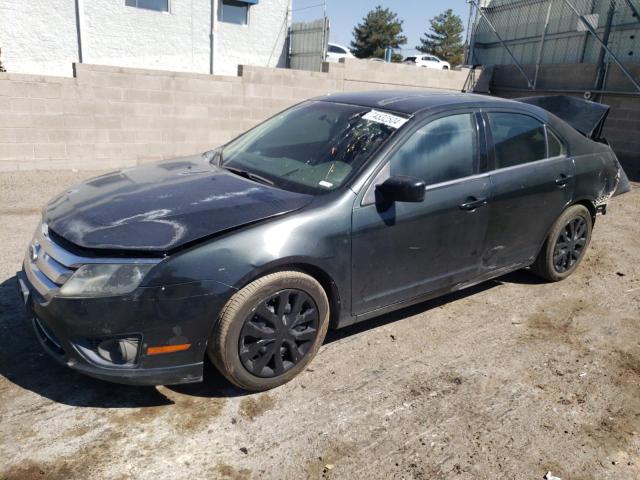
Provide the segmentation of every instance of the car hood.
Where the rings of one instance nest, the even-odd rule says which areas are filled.
[[[198,240],[252,223],[299,209],[312,201],[312,196],[282,190],[249,180],[210,164],[200,155],[120,171],[94,178],[68,189],[49,203],[43,213],[43,220],[55,234],[80,247],[90,249],[140,251],[156,253],[165,253]]]

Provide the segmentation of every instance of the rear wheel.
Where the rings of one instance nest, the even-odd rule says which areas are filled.
[[[583,258],[591,239],[592,227],[592,217],[588,209],[582,205],[573,205],[565,210],[561,216],[556,220],[546,241],[531,269],[537,275],[549,281],[557,281],[562,280],[573,273]]]
[[[329,324],[329,304],[325,291],[315,279],[299,271],[282,271],[259,278],[242,289],[231,298],[223,310],[208,346],[209,357],[217,368],[229,381],[242,388],[253,391],[267,390],[288,382],[306,367],[322,344]]]

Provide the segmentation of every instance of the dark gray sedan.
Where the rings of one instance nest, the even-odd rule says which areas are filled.
[[[299,104],[279,114],[218,149],[199,155],[116,172],[71,187],[47,205],[17,278],[37,336],[45,350],[62,363],[93,376],[117,382],[139,384],[169,384],[201,381],[206,355],[232,383],[249,390],[265,390],[287,382],[308,366],[328,331],[527,267],[548,281],[563,280],[575,270],[586,252],[597,215],[606,213],[608,199],[629,189],[628,181],[611,148],[600,137],[607,107],[564,97],[530,99],[521,102],[464,94],[390,91],[332,95]]]

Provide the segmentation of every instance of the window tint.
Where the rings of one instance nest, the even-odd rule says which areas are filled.
[[[496,161],[496,168],[510,167],[546,158],[546,149],[545,130],[543,124],[528,115],[505,113],[493,113],[488,114],[491,131],[495,147]]]
[[[416,131],[393,155],[390,161],[390,175],[405,175],[420,178],[428,185],[447,181],[468,176],[474,173],[475,144],[476,140],[475,125],[473,114],[459,114],[435,120]]]
[[[249,7],[248,4],[240,1],[232,0],[222,0],[221,5],[220,20],[224,22],[245,25],[248,23],[248,11]]]
[[[548,128],[547,129],[548,151],[548,156],[550,158],[562,155],[564,152],[564,148],[562,143],[554,133]]]
[[[125,0],[125,5],[128,6],[135,7],[152,10],[167,12],[169,11],[169,0]]]
[[[332,53],[342,54],[346,54],[346,51],[338,46],[329,44],[328,50]]]

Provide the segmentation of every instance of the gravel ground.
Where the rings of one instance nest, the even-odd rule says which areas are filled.
[[[267,393],[246,396],[209,368],[202,384],[178,387],[137,388],[114,385],[91,379],[54,364],[40,349],[25,319],[14,276],[38,220],[41,205],[65,186],[97,172],[39,172],[0,175],[0,479],[147,478],[295,479],[302,478],[492,478],[535,479],[549,471],[564,479],[605,479],[640,478],[640,188],[611,202],[608,216],[599,217],[588,255],[576,274],[560,284],[544,284],[526,272],[520,272],[331,334],[310,368],[291,383]]]

